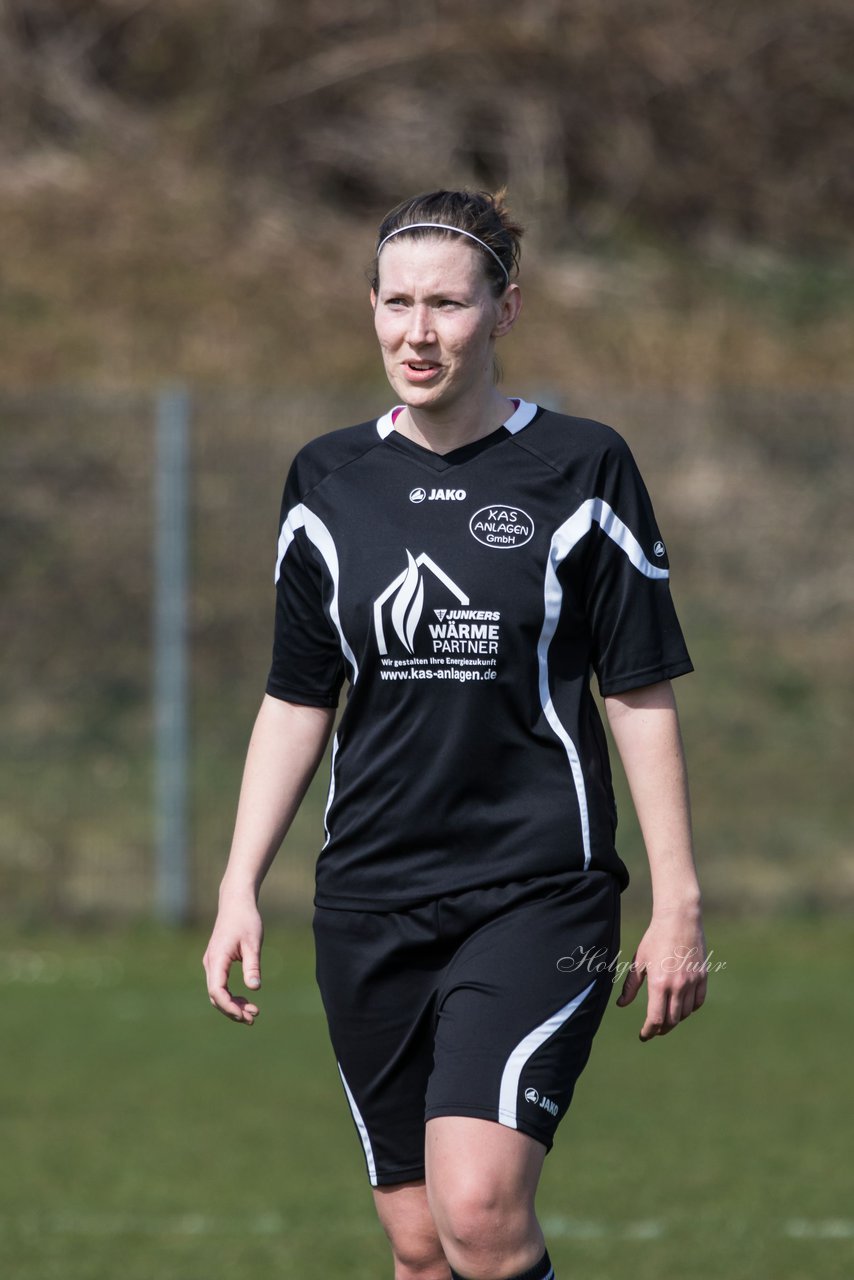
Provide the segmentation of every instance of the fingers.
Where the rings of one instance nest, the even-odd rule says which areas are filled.
[[[259,1007],[242,996],[232,994],[227,987],[222,986],[209,992],[210,1002],[213,1007],[234,1021],[252,1025],[260,1012]]]
[[[667,1026],[668,999],[666,991],[654,988],[650,982],[646,1017],[639,1035],[640,1042],[645,1042],[659,1035],[666,1034]]]
[[[245,944],[243,948],[242,964],[244,983],[249,989],[254,990],[260,988],[261,984],[260,955],[259,950],[252,944]]]
[[[252,1026],[259,1012],[257,1004],[243,996],[236,995],[229,989],[229,980],[232,964],[241,963],[244,983],[251,992],[261,986],[260,954],[263,941],[263,924],[254,899],[242,892],[221,897],[219,912],[203,959],[210,1002],[215,1008],[234,1021]]]
[[[627,974],[619,997],[616,1002],[619,1006],[624,1007],[631,1004],[643,983],[645,975],[645,970],[637,966],[637,954],[635,954]]]
[[[647,1014],[639,1035],[640,1042],[646,1042],[654,1037],[668,1034],[679,1023],[680,1003],[679,998],[663,990],[655,991],[650,984]]]
[[[254,1021],[260,1011],[258,1006],[248,1001],[244,996],[234,996],[229,993],[227,1008],[218,1004],[212,999],[211,1003],[232,1020],[249,1025],[254,1025]]]
[[[692,1012],[697,1011],[703,1004],[705,1000],[707,992],[708,982],[705,972],[699,980],[695,989]]]
[[[230,991],[228,984],[231,962],[228,958],[213,955],[207,951],[203,962],[208,978],[207,988],[211,1005],[230,1019],[251,1026],[260,1011],[258,1006],[244,997],[235,995]],[[254,971],[257,975],[256,985],[260,985],[260,975],[256,958]]]
[[[700,1008],[705,998],[707,981],[703,978],[680,986],[672,985],[666,981],[657,983],[651,979],[649,983],[649,994],[646,1018],[639,1034],[639,1039],[643,1042],[668,1034],[672,1031],[693,1012]]]
[[[624,1008],[633,1001],[645,979],[648,993],[646,1015],[638,1037],[643,1042],[668,1034],[703,1005],[706,996],[707,982],[706,948],[702,930],[696,920],[689,920],[687,924],[666,913],[660,918],[654,918],[639,944],[617,1003]]]

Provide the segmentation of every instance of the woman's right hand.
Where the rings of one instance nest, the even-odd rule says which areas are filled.
[[[256,719],[246,760],[231,851],[220,888],[218,916],[203,960],[211,1004],[227,1017],[252,1026],[259,1007],[245,997],[233,995],[228,986],[231,966],[241,962],[245,986],[252,992],[261,986],[260,961],[263,927],[256,900],[264,877],[280,846],[325,749],[334,720],[335,710],[289,703],[265,694]]]
[[[203,960],[211,1004],[225,1015],[234,1021],[252,1025],[259,1012],[258,1006],[244,996],[232,994],[228,986],[231,965],[239,962],[242,966],[243,979],[247,989],[256,990],[261,986],[260,956],[263,939],[263,924],[254,896],[221,896],[218,915]]]

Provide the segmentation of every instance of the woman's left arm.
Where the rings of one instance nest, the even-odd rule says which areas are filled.
[[[701,913],[701,895],[694,862],[686,766],[676,704],[670,680],[604,698],[609,724],[625,771],[649,859],[653,900],[652,919],[638,947],[617,1004],[624,1007],[633,1001],[645,978],[648,990],[646,1017],[639,1036],[642,1042],[667,1033],[703,1004],[707,987],[706,952]]]

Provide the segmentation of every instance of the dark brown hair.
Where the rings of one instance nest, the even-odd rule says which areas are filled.
[[[514,275],[518,273],[522,228],[511,216],[505,204],[505,191],[494,193],[438,190],[412,197],[399,204],[386,215],[380,226],[377,238],[377,248],[390,234],[412,227],[407,234],[419,239],[431,236],[451,237],[454,232],[440,228],[411,226],[418,223],[438,223],[472,234],[493,252],[479,249],[488,281],[495,296],[501,295]],[[372,289],[378,290],[378,259],[375,255],[371,276]],[[497,257],[506,271],[505,275],[492,253]]]

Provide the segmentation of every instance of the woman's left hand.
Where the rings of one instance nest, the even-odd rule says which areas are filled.
[[[643,1042],[668,1033],[704,1003],[707,986],[707,954],[702,924],[696,913],[673,911],[654,915],[637,949],[617,1003],[621,1007],[631,1005],[645,980],[647,985],[647,1014],[638,1038]]]

